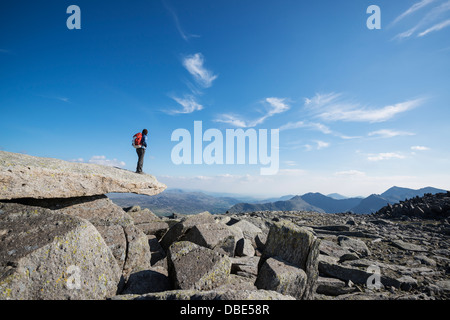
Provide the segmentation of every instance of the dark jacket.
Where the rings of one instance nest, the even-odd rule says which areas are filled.
[[[147,147],[147,135],[143,135],[141,141],[142,148],[146,149]]]

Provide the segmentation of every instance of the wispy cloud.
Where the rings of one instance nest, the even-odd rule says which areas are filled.
[[[450,19],[437,23],[438,19],[442,19],[442,16],[450,11],[450,1],[447,0],[439,5],[435,6],[428,11],[418,23],[412,27],[407,30],[396,35],[392,40],[401,40],[412,36],[419,30],[427,26],[428,24],[428,28],[424,31],[420,32],[416,37],[422,37],[431,32],[435,32],[441,30],[449,25],[447,21]],[[425,6],[423,5],[415,11]],[[431,1],[425,4],[427,4],[435,1]],[[413,5],[410,9],[414,7]],[[420,3],[424,2],[425,0],[421,2]]]
[[[392,24],[395,24],[404,18],[408,16],[426,6],[435,1],[436,0],[423,0],[414,4],[404,12],[397,17],[393,22]]]
[[[96,156],[90,157],[92,158],[88,160],[88,163],[92,163],[107,166],[118,167],[122,168],[125,167],[126,163],[122,161],[120,161],[115,158],[111,160],[106,158],[106,156],[102,155],[100,156]]]
[[[345,135],[339,132],[332,130],[327,126],[323,124],[318,122],[302,121],[298,121],[296,122],[289,122],[281,126],[280,126],[279,130],[282,131],[295,129],[302,128],[314,130],[321,132],[324,134],[330,134],[345,140],[349,139],[353,139],[360,138],[359,136],[351,136]]]
[[[200,37],[199,35],[187,33],[183,28],[179,20],[178,16],[176,12],[170,4],[166,0],[162,0],[163,4],[172,17],[178,32],[184,41],[188,42],[190,38],[196,38]]]
[[[326,148],[330,146],[330,143],[318,140],[316,140],[315,142],[314,140],[314,145],[308,144],[306,144],[302,147],[304,147],[306,151],[319,150]]]
[[[411,150],[418,151],[425,151],[430,150],[430,148],[425,146],[413,146],[412,145]]]
[[[417,99],[412,101],[408,101],[387,106],[377,109],[362,108],[355,106],[337,106],[327,111],[320,114],[320,117],[326,120],[335,121],[369,122],[383,122],[388,120],[400,113],[410,110],[415,107],[419,105]]]
[[[342,94],[332,92],[334,93],[321,94],[317,93],[314,97],[310,98],[305,98],[305,105],[311,107],[309,108],[314,108],[319,107],[330,104],[336,102],[342,95]]]
[[[54,98],[63,102],[70,102],[69,98],[63,97],[56,97]]]
[[[217,75],[215,75],[209,70],[204,67],[204,57],[200,52],[195,54],[184,57],[183,61],[183,65],[187,70],[202,87],[207,88],[211,86],[213,82],[217,77]]]
[[[354,177],[365,177],[366,175],[366,173],[358,170],[347,170],[345,171],[339,171],[334,173],[335,176]]]
[[[422,32],[418,34],[418,37],[422,37],[432,32],[438,31],[449,26],[450,26],[450,19],[444,21],[433,26]]]
[[[211,87],[212,83],[218,77],[209,70],[204,67],[204,59],[202,53],[196,53],[196,54],[183,57],[182,64],[193,77],[198,85],[202,88],[206,88]],[[189,81],[185,81],[190,90],[190,94],[184,94],[182,97],[171,95],[172,99],[182,106],[182,110],[170,110],[165,112],[169,114],[186,114],[201,110],[205,107],[198,102],[198,96],[204,93],[196,85]]]
[[[332,130],[327,126],[320,123],[314,122],[302,121],[299,121],[295,122],[289,122],[283,125],[279,128],[280,130],[281,131],[300,128],[305,128],[317,130],[325,134],[331,134]]]
[[[306,121],[299,121],[295,122],[289,122],[281,126],[279,129],[281,131],[293,129],[308,127],[307,126],[305,122]]]
[[[201,110],[203,109],[203,106],[197,102],[195,97],[191,95],[186,95],[182,98],[181,98],[174,96],[171,98],[174,100],[180,105],[182,106],[182,110],[172,110],[167,113],[172,114],[186,114]]]
[[[306,170],[300,169],[280,169],[277,175],[280,176],[294,177],[297,176],[304,176],[307,172]]]
[[[69,98],[63,96],[55,95],[38,95],[38,96],[46,99],[50,99],[57,100],[62,102],[69,103],[71,102]]]
[[[329,147],[330,145],[330,143],[322,141],[318,140],[320,141],[316,141],[317,147],[318,150]]]
[[[72,162],[89,163],[102,165],[106,166],[117,167],[122,168],[126,166],[126,162],[120,161],[115,158],[111,160],[112,159],[107,159],[106,156],[102,155],[94,155],[87,161],[86,162],[83,158],[71,159],[68,161]]]
[[[415,26],[409,29],[408,30],[403,32],[396,35],[393,39],[399,40],[410,37],[414,34],[419,27],[418,25]]]
[[[384,153],[372,154],[368,155],[367,159],[370,161],[380,161],[394,159],[404,159],[405,157],[405,156],[400,154],[400,153],[391,152],[389,153]]]
[[[245,120],[240,116],[233,114],[223,114],[219,116],[219,118],[215,119],[216,122],[227,123],[232,125],[236,127],[245,128],[254,127],[258,125],[263,123],[268,118],[286,111],[290,108],[286,98],[269,97],[269,98],[264,99],[263,103],[268,107],[264,115],[252,120]]]
[[[342,94],[330,93],[328,94],[316,94],[316,96],[310,99],[305,99],[305,108],[315,116],[327,121],[365,122],[383,122],[388,120],[399,114],[410,110],[422,104],[423,99],[418,99],[406,101],[380,108],[370,108],[362,106],[358,103],[344,99]]]
[[[252,127],[256,125],[255,122],[248,122],[240,118],[236,115],[232,114],[222,114],[221,116],[213,121],[217,122],[230,124],[233,126],[241,128]]]
[[[295,161],[290,160],[287,160],[283,161],[284,164],[288,166],[297,166],[297,162]]]
[[[269,110],[268,116],[272,116],[272,115],[284,112],[288,110],[289,110],[289,106],[286,102],[286,98],[282,98],[270,97],[265,99],[265,100],[271,107],[270,112]]]
[[[410,132],[400,131],[388,129],[382,129],[380,130],[374,131],[369,133],[368,136],[371,136],[383,138],[390,138],[398,136],[411,136],[416,134]]]

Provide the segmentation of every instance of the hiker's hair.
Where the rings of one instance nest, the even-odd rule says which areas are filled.
[[[146,129],[145,128],[142,132],[142,134],[147,135],[148,134],[148,130]]]

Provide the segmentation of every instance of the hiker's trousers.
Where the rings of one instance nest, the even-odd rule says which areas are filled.
[[[137,173],[141,173],[143,170],[144,157],[145,151],[147,149],[143,148],[137,148],[136,150],[138,157],[138,161],[136,171]]]

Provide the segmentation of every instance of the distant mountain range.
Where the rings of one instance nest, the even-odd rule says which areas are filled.
[[[328,196],[318,193],[308,193],[301,196],[295,196],[288,200],[264,203],[253,204],[249,203],[239,203],[231,207],[228,211],[232,213],[243,212],[263,211],[267,210],[274,211],[298,210],[311,211],[315,211],[325,213],[332,213],[351,212],[361,214],[369,214],[377,211],[389,203],[392,204],[399,202],[401,200],[409,199],[417,196],[421,197],[427,193],[435,194],[448,191],[431,187],[422,188],[417,190],[407,188],[393,187],[379,195],[373,194],[365,198],[355,197],[357,198],[346,198],[342,196],[334,194]]]
[[[199,192],[186,191],[178,189],[168,189],[163,192],[154,196],[150,196],[131,194],[124,194],[116,193],[107,195],[114,203],[122,207],[128,207],[138,205],[142,208],[147,208],[156,214],[162,216],[166,216],[173,213],[190,214],[196,214],[204,211],[208,211],[213,214],[222,213],[226,212],[230,207],[242,201],[242,199],[235,199],[230,197],[214,196]]]
[[[393,187],[379,195],[373,194],[365,198],[361,197],[348,198],[335,193],[327,195],[319,193],[309,193],[302,195],[288,195],[278,198],[259,200],[246,197],[225,196],[218,194],[213,195],[197,191],[189,191],[177,189],[169,189],[155,196],[147,196],[131,194],[107,194],[113,202],[122,207],[128,207],[136,205],[149,209],[158,215],[169,215],[173,213],[194,214],[205,211],[215,214],[228,211],[232,213],[260,211],[314,211],[322,213],[330,213],[351,212],[361,214],[369,214],[377,211],[389,203],[393,204],[400,201],[429,193],[434,194],[448,191],[431,187],[416,190],[407,188]]]
[[[266,211],[313,211],[324,212],[323,210],[303,200],[301,196],[295,196],[290,199],[264,203],[239,203],[232,206],[228,211],[232,213],[243,212]]]

